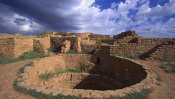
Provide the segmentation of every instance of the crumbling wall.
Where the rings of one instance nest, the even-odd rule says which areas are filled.
[[[96,45],[96,43],[97,45],[96,40],[84,39],[82,41],[81,39],[81,44],[84,45]]]
[[[64,53],[69,51],[70,49],[70,41],[66,40],[62,43],[64,44],[61,46],[61,53]]]
[[[43,38],[38,38],[33,40],[33,50],[37,52],[47,54],[48,52],[49,47],[50,49],[50,37],[47,37]]]
[[[123,39],[125,37],[130,36],[134,37],[138,37],[138,36],[135,32],[134,30],[130,31],[122,32],[120,34],[116,35],[113,36],[114,39]]]
[[[141,55],[156,47],[164,42],[171,40],[172,39],[157,38],[147,38],[137,37],[139,38],[135,38],[131,41],[130,39],[130,42],[126,43],[125,41],[119,43],[118,41],[116,42],[115,40],[114,43],[115,46],[113,46],[109,49],[111,49],[111,54],[130,54],[137,55]]]
[[[93,34],[89,32],[84,32],[86,33],[82,33],[78,36],[81,37],[82,40],[86,40],[89,39],[89,35]]]
[[[15,35],[4,33],[0,33],[0,38],[13,38],[14,36]]]
[[[94,52],[97,47],[97,45],[83,45],[82,43],[81,47],[83,52],[85,52],[89,54],[94,54]]]
[[[31,38],[32,39],[26,38],[28,39],[24,38],[4,38],[3,40],[3,37],[0,41],[0,54],[1,52],[0,56],[2,57],[11,58],[16,58],[23,53],[28,51],[33,50],[33,39]]]
[[[14,57],[14,39],[12,38],[0,38],[0,57],[10,58]]]
[[[110,46],[97,46],[96,51],[95,49],[94,55],[91,60],[91,62],[95,63],[97,65],[96,68],[95,66],[93,70],[98,71],[104,71],[110,66],[108,66],[110,63],[110,57],[109,59],[110,55]]]
[[[77,37],[81,34],[79,33],[67,32],[56,32],[55,36],[56,35],[67,36],[72,36]]]
[[[110,35],[106,35],[96,34],[91,34],[90,33],[89,38],[93,38],[104,39],[109,39],[110,37]]]
[[[72,50],[81,51],[81,46],[80,45],[81,39],[78,37],[66,36],[62,36],[64,37],[51,37],[51,48],[56,48],[54,49],[61,48],[61,46],[62,46],[64,41],[67,40],[69,40],[71,44],[70,50],[71,49]]]
[[[164,60],[170,60],[175,61],[175,39],[172,39],[172,40],[164,42],[164,43],[158,46],[154,49],[151,50],[146,53],[147,54],[149,55],[145,58],[150,59],[152,59],[161,60],[159,59]]]
[[[42,33],[41,34],[42,37],[46,37],[55,36],[56,32],[45,31]]]

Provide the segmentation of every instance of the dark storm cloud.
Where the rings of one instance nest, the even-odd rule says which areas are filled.
[[[76,30],[80,28],[77,26],[76,17],[75,15],[66,15],[67,13],[67,11],[71,10],[72,5],[73,6],[76,6],[76,2],[71,0],[50,0],[49,2],[44,0],[4,0],[0,2],[2,3],[9,6],[13,8],[12,10],[17,13],[26,17],[31,17],[40,22],[44,24],[48,28],[50,28],[54,30]],[[17,20],[13,21],[19,25],[23,24],[24,20],[15,19]],[[64,10],[65,12],[63,13],[62,11]]]
[[[25,25],[26,23],[26,19],[15,18],[14,23],[16,23],[18,25]]]
[[[7,24],[0,24],[0,29],[2,34],[3,33],[11,32],[9,28],[8,30],[8,27],[5,25]],[[0,23],[4,23],[8,22],[8,20],[4,20],[1,16],[0,19]]]
[[[154,7],[149,6],[151,0],[119,0],[118,3],[113,0],[114,2],[112,3],[110,8],[100,9],[102,7],[106,4],[99,6],[95,4],[95,0],[0,0],[0,32],[4,32],[3,31],[11,33],[17,32],[20,33],[40,33],[45,30],[58,31],[81,32],[91,32],[103,34],[108,34],[113,35],[125,31],[129,29],[135,29],[138,33],[150,36],[150,34],[157,36],[164,36],[165,32],[170,38],[174,33],[175,18],[174,15],[175,11],[174,8],[175,4],[175,0],[171,0],[163,5],[158,5]],[[133,10],[138,10],[134,13]],[[151,18],[153,20],[148,20]],[[100,0],[103,2],[104,0]]]

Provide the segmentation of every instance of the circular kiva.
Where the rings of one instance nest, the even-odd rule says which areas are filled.
[[[46,94],[51,94],[54,96],[58,94],[61,94],[65,96],[70,95],[86,97],[99,98],[105,98],[113,96],[119,97],[124,96],[127,94],[135,92],[139,92],[143,89],[151,88],[156,82],[157,76],[154,72],[145,66],[143,66],[137,62],[129,59],[113,56],[108,56],[104,57],[82,54],[70,54],[72,55],[64,54],[60,54],[60,55],[49,57],[34,61],[32,66],[25,67],[24,71],[17,80],[19,81],[17,84],[29,90],[35,90],[39,92],[42,92]]]

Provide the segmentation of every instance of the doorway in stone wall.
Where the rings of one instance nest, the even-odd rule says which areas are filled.
[[[100,57],[97,57],[96,60],[96,64],[100,65],[101,64],[101,60]]]

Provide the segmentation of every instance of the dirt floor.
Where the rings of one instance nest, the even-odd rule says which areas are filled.
[[[22,67],[26,64],[31,62],[33,60],[25,60],[27,61],[22,61],[13,63],[0,65],[0,99],[36,99],[31,96],[15,91],[13,87],[13,82],[17,77],[17,73],[18,69]],[[148,61],[138,60],[141,64],[146,65],[153,69],[158,75],[160,77],[160,81],[153,87],[153,91],[150,95],[150,99],[175,99],[175,74],[166,73],[159,67],[161,64],[160,62],[156,61]]]

